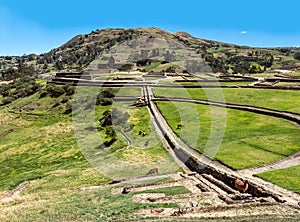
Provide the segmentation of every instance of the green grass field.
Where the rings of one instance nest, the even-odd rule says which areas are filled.
[[[104,111],[113,107],[127,110],[130,114],[129,124],[133,128],[125,134],[132,140],[131,146],[127,149],[125,140],[118,134],[118,142],[101,155],[102,150],[96,149],[99,139],[95,139],[87,154],[79,142],[80,138],[74,133],[77,129],[71,114],[62,114],[65,108],[65,103],[58,103],[64,96],[54,99],[49,97],[39,98],[39,93],[32,96],[17,100],[8,106],[0,107],[0,197],[10,190],[14,189],[24,181],[31,181],[30,185],[25,190],[17,199],[7,203],[0,203],[0,221],[107,221],[117,217],[120,221],[129,218],[142,217],[132,214],[135,210],[149,206],[156,206],[177,207],[177,204],[157,205],[144,205],[133,202],[130,195],[125,196],[110,195],[110,188],[101,189],[97,191],[79,191],[78,188],[105,184],[119,174],[108,174],[112,169],[119,172],[123,178],[138,175],[142,176],[153,166],[159,167],[160,173],[175,172],[180,169],[164,149],[158,139],[153,126],[150,121],[148,112],[146,108],[131,108],[125,103],[117,103],[112,106],[96,106],[93,115],[94,122],[96,126]],[[85,133],[106,140],[110,139],[100,130],[94,134],[85,129]],[[101,171],[102,164],[97,170],[92,160],[103,160],[107,171]],[[144,131],[148,134],[143,137],[138,136],[139,129]],[[89,159],[88,153],[96,155],[96,159]],[[128,169],[123,168],[122,164],[132,167]],[[84,115],[89,115],[87,111]],[[118,160],[114,162],[110,159]],[[83,107],[87,106],[83,103]]]
[[[137,203],[132,200],[132,196],[136,193],[132,193],[125,195],[117,195],[111,194],[111,188],[109,187],[90,191],[82,191],[74,189],[63,190],[52,192],[46,196],[41,192],[37,193],[32,193],[26,192],[17,200],[7,204],[0,204],[0,220],[4,222],[21,221],[27,222],[32,221],[112,221],[140,221],[148,218],[134,213],[138,210],[150,207],[167,207],[178,208],[178,204],[143,204]],[[162,190],[164,192],[169,193],[171,192]],[[35,187],[36,184],[30,185]]]
[[[124,87],[120,88],[115,88],[113,89],[117,92],[116,94],[117,98],[119,96],[128,96],[137,97],[141,95],[141,88],[139,87]]]
[[[286,90],[275,90],[253,89],[246,89],[240,88],[234,89],[230,88],[216,89],[176,89],[154,88],[155,96],[160,97],[166,97],[187,98],[192,99],[207,100],[219,102],[224,102],[222,95],[223,92],[225,102],[229,103],[246,105],[255,106],[278,110],[283,111],[287,111],[291,112],[300,113],[300,95],[298,91]]]
[[[0,172],[0,191],[3,191],[12,189],[25,180],[35,180],[38,178],[49,179],[48,187],[54,187],[67,185],[72,187],[74,181],[78,186],[81,182],[88,184],[100,184],[109,180],[95,171],[96,172],[87,176],[86,172],[92,170],[79,149],[76,139],[73,132],[73,128],[70,116],[61,114],[64,109],[64,104],[54,108],[51,108],[55,102],[48,98],[38,99],[38,94],[30,97],[16,101],[8,107],[0,109],[1,128],[0,133],[0,166],[2,170]],[[35,109],[29,114],[23,113],[13,113],[9,112],[10,108],[19,111],[20,106],[24,109],[28,108]]]
[[[9,105],[0,107],[0,197],[20,184],[25,181],[31,181],[30,185],[16,199],[9,202],[0,203],[0,221],[105,221],[146,220],[147,218],[133,213],[137,210],[150,207],[173,207],[178,208],[177,204],[139,204],[132,201],[132,194],[124,195],[112,195],[110,186],[91,191],[82,191],[77,188],[99,185],[103,185],[112,179],[144,175],[150,168],[159,167],[159,173],[177,172],[179,168],[163,147],[150,120],[147,108],[138,108],[130,106],[128,102],[117,102],[112,105],[104,106],[99,106],[89,109],[91,101],[89,97],[93,92],[83,90],[83,95],[88,97],[87,101],[81,103],[82,107],[77,109],[71,114],[63,114],[68,104],[63,102],[65,95],[57,98],[44,97],[40,99],[38,93],[31,96],[16,100]],[[299,150],[299,129],[291,123],[271,117],[233,110],[227,110],[227,121],[225,134],[221,148],[216,156],[217,159],[234,168],[238,169],[250,167],[268,163],[292,154]],[[214,132],[220,133],[223,128],[217,125],[223,121],[224,109],[200,105],[193,108],[187,103],[177,103],[159,102],[159,107],[176,133],[182,137],[185,141],[196,146],[200,151],[204,151],[210,134]],[[99,125],[99,121],[104,112],[113,108],[129,113],[130,117],[126,127],[116,127],[118,141],[108,148],[103,149],[99,148],[102,143],[111,139]],[[172,195],[190,193],[183,186],[145,191]],[[140,88],[121,88],[118,94],[135,96],[140,94]],[[282,172],[282,178],[266,176],[266,178],[285,187]],[[131,142],[130,147],[122,136],[121,131],[128,137]],[[176,128],[178,123],[186,125],[181,130]],[[211,111],[217,114],[215,119],[211,119]],[[296,176],[297,168],[288,172]],[[213,121],[216,125],[215,129],[210,129]],[[145,132],[145,136],[139,135],[139,131]],[[207,148],[215,146],[212,141]],[[294,177],[294,188],[298,177]],[[200,125],[200,135],[196,131]],[[69,103],[74,99],[69,98]],[[77,115],[81,120],[76,119]]]
[[[297,192],[300,193],[299,179],[300,177],[300,165],[298,165],[296,166],[284,169],[279,170],[275,170],[256,175],[257,176],[287,189],[289,189]]]
[[[253,83],[251,82],[175,82],[175,80],[173,79],[164,79],[159,81],[160,84],[175,85],[179,85],[184,86],[188,85],[205,86],[248,86],[246,85]],[[178,80],[183,80],[179,78],[178,78]]]
[[[222,116],[226,118],[225,132],[221,146],[215,157],[218,160],[235,169],[240,169],[253,167],[272,162],[291,155],[300,150],[299,128],[290,122],[272,117],[236,110],[227,109],[227,116],[223,108],[212,108],[208,106],[185,103],[157,102],[158,106],[175,133],[181,137],[186,142],[200,151],[210,154],[210,150],[214,150],[216,146],[216,138],[222,136],[222,127],[224,123]],[[183,124],[185,127],[181,129],[176,129],[179,123]],[[211,133],[215,136],[208,140]],[[217,116],[212,117],[212,112]],[[210,127],[215,124],[213,128]]]
[[[175,172],[179,169],[176,164],[165,150],[160,142],[149,117],[148,111],[145,107],[141,108],[130,107],[130,104],[122,103],[114,103],[113,106],[97,106],[91,110],[85,108],[90,104],[82,102],[82,110],[76,110],[75,113],[82,113],[85,128],[80,128],[76,122],[76,117],[71,114],[63,114],[66,104],[60,102],[64,96],[55,99],[48,97],[40,98],[38,93],[32,96],[17,100],[8,106],[0,108],[0,169],[0,191],[10,190],[14,188],[19,184],[26,180],[34,180],[38,178],[47,178],[57,171],[62,178],[56,177],[61,182],[65,176],[67,180],[70,172],[70,179],[74,176],[78,177],[77,185],[84,171],[93,169],[89,164],[93,164],[101,159],[101,166],[107,169],[115,168],[118,171],[125,177],[132,175],[144,175],[153,166],[160,167],[160,173]],[[97,149],[104,141],[108,141],[112,139],[106,135],[104,130],[88,130],[87,127],[98,126],[104,111],[112,109],[112,107],[128,112],[130,117],[128,124],[129,129],[116,129],[118,138],[117,142],[107,149]],[[98,184],[108,181],[110,174],[103,175],[96,173],[90,177],[86,177],[86,182],[92,184]],[[112,167],[114,163],[121,163],[129,167],[128,172],[123,172],[119,171],[119,166]],[[123,131],[131,141],[131,145],[127,148],[127,142],[118,131]],[[84,137],[84,141],[90,139],[88,148],[80,143],[82,137]],[[52,178],[53,184],[49,183],[49,187],[59,184],[63,187],[63,183],[58,183]],[[138,135],[140,130],[147,134],[144,136]],[[136,88],[130,91],[135,92]],[[90,112],[93,115],[89,118]],[[72,186],[72,182],[67,184]]]

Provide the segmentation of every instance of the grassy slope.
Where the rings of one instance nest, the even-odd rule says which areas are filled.
[[[108,220],[114,217],[123,219],[128,217],[135,210],[146,206],[135,203],[131,200],[131,196],[112,196],[109,188],[94,192],[80,191],[76,188],[104,184],[111,179],[96,171],[90,164],[83,155],[73,131],[72,115],[61,115],[65,108],[65,103],[53,108],[56,100],[60,101],[62,97],[55,99],[48,97],[38,99],[39,94],[35,95],[15,101],[9,106],[0,108],[0,196],[4,195],[7,191],[15,188],[24,181],[30,180],[31,184],[21,195],[17,200],[7,203],[0,203],[0,221],[65,221]],[[144,163],[154,162],[168,167],[160,169],[160,173],[177,171],[178,167],[159,143],[152,125],[149,122],[149,116],[146,108],[131,108],[132,117],[130,123],[134,125],[133,135],[137,133],[139,129],[143,129],[148,134],[139,140],[141,144],[135,142],[128,150],[123,148],[110,153],[124,161],[130,162],[138,160],[134,166],[141,176],[148,168],[139,168]],[[112,107],[97,106],[95,120],[99,119],[104,111]],[[141,147],[142,143],[149,139],[156,142],[150,142],[148,148]],[[121,137],[119,144],[126,145]],[[108,139],[100,132],[98,136]],[[115,106],[121,107],[125,104],[116,104]],[[136,115],[141,115],[141,119],[135,118]],[[27,109],[32,110],[27,113]]]
[[[64,192],[56,193],[52,193],[46,198],[41,198],[40,193],[36,194],[29,193],[30,190],[22,195],[22,197],[17,200],[10,203],[0,205],[0,220],[9,222],[14,221],[76,221],[119,221],[134,220],[139,221],[144,217],[134,213],[136,210],[151,207],[173,207],[178,208],[177,204],[140,204],[133,201],[132,197],[135,193],[124,195],[112,195],[110,187],[104,188],[92,191],[81,191],[73,189]],[[162,190],[160,191],[168,194],[172,194],[170,191]],[[180,192],[185,192],[182,188]]]
[[[117,133],[118,141],[108,148],[97,148],[105,142],[103,141],[109,141],[112,139],[104,134],[105,130],[101,129],[100,133],[96,132],[90,132],[84,129],[92,124],[85,125],[87,121],[84,117],[83,126],[78,127],[77,138],[81,148],[86,158],[88,158],[90,163],[101,172],[105,172],[106,175],[110,175],[117,179],[145,175],[151,168],[158,167],[160,173],[166,173],[175,172],[178,168],[178,167],[169,154],[166,152],[158,138],[153,125],[150,121],[148,111],[146,108],[139,108],[131,107],[129,103],[115,102],[112,107],[104,107],[98,106],[96,109],[96,116],[94,117],[96,121],[102,117],[102,113],[107,109],[116,108],[120,111],[130,113],[130,118],[126,127],[116,126],[115,127]],[[131,143],[129,147],[126,140],[121,134],[122,131],[129,139]],[[146,133],[145,137],[138,135],[140,130]],[[129,132],[128,128],[132,128]]]
[[[38,99],[38,95],[35,95],[15,102],[8,108],[1,108],[0,114],[1,118],[0,161],[0,165],[1,169],[0,174],[1,181],[0,186],[1,191],[15,188],[20,183],[26,180],[34,180],[38,178],[46,179],[50,177],[48,187],[64,186],[63,181],[72,181],[76,183],[75,186],[79,184],[81,180],[88,184],[99,184],[108,180],[96,172],[92,173],[86,173],[93,171],[78,148],[72,129],[71,116],[59,114],[63,109],[63,105],[50,110],[54,102],[53,99],[48,98]],[[18,111],[18,107],[36,107],[34,113],[38,113],[39,115],[9,113],[10,108]],[[72,187],[74,185],[69,182],[67,185]],[[47,112],[46,106],[50,109]],[[56,173],[58,175],[53,177]]]
[[[228,109],[227,111],[225,133],[221,147],[215,158],[236,169],[248,168],[261,165],[266,163],[270,163],[274,161],[288,156],[300,150],[299,128],[289,122],[272,117]],[[211,109],[209,106],[199,105],[194,105],[186,103],[179,103],[159,102],[158,105],[163,114],[174,131],[189,144],[203,152],[205,148],[215,149],[214,138],[211,145],[207,145],[208,139],[211,132],[220,132],[222,120],[220,117],[224,114],[222,108],[214,108],[214,113],[219,114],[214,120],[218,127],[211,129],[212,124]],[[177,129],[177,123],[181,123],[186,126],[181,129]],[[199,120],[196,116],[200,116]]]
[[[264,179],[283,187],[297,192],[300,193],[299,179],[300,177],[300,165],[280,170],[275,170],[267,172],[260,174],[256,175]]]
[[[298,91],[280,90],[249,89],[227,89],[222,89],[225,100],[228,103],[247,105],[262,107],[278,110],[285,111],[300,113],[300,95]],[[221,89],[171,89],[155,88],[154,91],[156,96],[172,97],[185,98],[190,98],[203,100],[207,100],[206,94],[209,94],[211,102],[212,101],[222,102],[222,98],[220,95]]]

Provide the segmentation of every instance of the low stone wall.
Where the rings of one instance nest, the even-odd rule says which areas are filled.
[[[236,179],[243,179],[231,174],[215,169],[215,168],[208,165],[204,164],[185,150],[179,147],[176,147],[173,149],[177,157],[184,162],[188,168],[200,174],[208,174],[221,181],[233,189],[235,189],[234,184]],[[284,202],[279,196],[266,190],[262,187],[260,187],[250,181],[248,181],[249,187],[247,191],[247,193],[251,194],[254,197],[271,197],[278,202]]]

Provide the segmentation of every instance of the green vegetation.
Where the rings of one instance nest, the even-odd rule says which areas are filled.
[[[155,96],[160,97],[187,98],[191,99],[208,100],[207,94],[210,96],[210,101],[222,102],[223,98],[219,96],[222,91],[226,102],[229,103],[245,105],[255,106],[290,112],[300,113],[300,95],[298,91],[280,90],[249,89],[238,88],[236,89],[229,88],[217,89],[212,88],[202,89],[174,89],[154,88]]]
[[[0,166],[2,170],[0,172],[0,191],[9,190],[14,188],[19,184],[26,180],[35,180],[39,178],[48,182],[47,187],[53,187],[53,189],[58,186],[63,187],[65,183],[70,188],[78,186],[80,184],[99,184],[108,180],[95,172],[87,176],[87,172],[92,170],[79,149],[72,131],[72,125],[70,116],[61,114],[64,109],[64,104],[60,104],[54,107],[56,102],[48,96],[39,100],[39,94],[34,95],[20,100],[15,101],[8,107],[0,109],[1,122],[0,153]],[[11,108],[15,112],[10,112]],[[25,111],[19,111],[21,108]]]
[[[16,80],[12,83],[5,85],[0,86],[0,93],[2,96],[2,102],[0,105],[2,104],[4,105],[8,104],[17,99],[26,97],[32,95],[37,92],[41,90],[41,84],[37,83],[34,78],[28,77],[30,76],[26,76]]]
[[[145,68],[145,71],[148,72],[154,69],[156,69],[160,64],[161,66],[161,62],[155,62]]]
[[[118,35],[114,34],[116,30],[97,30],[85,35],[79,35],[73,38],[61,47],[54,49],[47,53],[39,55],[15,56],[1,56],[0,65],[4,71],[0,76],[0,80],[8,80],[30,74],[43,74],[65,69],[76,71],[81,71],[97,58],[105,49],[122,44],[130,39],[137,39],[141,37],[150,37],[159,35],[163,38],[176,44],[183,43],[193,51],[203,55],[203,59],[213,72],[232,73],[255,73],[275,68],[282,68],[287,67],[288,69],[299,70],[299,56],[300,52],[298,48],[253,48],[193,38],[192,36],[185,36],[169,33],[162,30],[154,29],[142,29],[118,30]],[[152,71],[166,70],[160,62],[144,63],[140,61],[138,67],[144,71]],[[152,50],[152,56],[161,54],[158,53],[164,53],[165,58],[172,58],[173,54],[166,50]]]
[[[79,221],[94,220],[107,221],[115,218],[119,220],[143,218],[134,214],[135,210],[147,207],[179,207],[175,204],[139,204],[132,201],[132,195],[110,195],[110,188],[101,189],[97,191],[79,191],[77,188],[104,184],[116,176],[100,169],[96,172],[92,161],[78,142],[81,138],[74,134],[74,127],[71,114],[63,114],[66,106],[63,102],[66,92],[64,88],[56,89],[52,88],[54,92],[64,90],[63,95],[53,97],[44,86],[42,91],[26,97],[14,100],[11,104],[0,107],[0,169],[0,197],[10,190],[14,189],[24,181],[31,181],[30,185],[22,192],[21,197],[6,204],[0,204],[0,221],[61,221],[66,220]],[[159,167],[160,173],[175,172],[179,168],[159,142],[153,126],[150,122],[147,108],[131,108],[125,102],[106,106],[96,105],[95,109],[95,123],[103,116],[103,112],[115,108],[123,112],[128,112],[130,116],[127,123],[130,131],[123,131],[132,142],[130,148],[120,133],[122,125],[116,125],[118,141],[108,148],[108,153],[96,147],[102,144],[97,143],[89,148],[89,152],[97,157],[101,157],[106,168],[114,168],[114,163],[110,158],[121,160],[131,167],[127,173],[121,165],[115,165],[123,177],[129,177],[133,175],[142,175],[154,166]],[[91,99],[88,94],[80,102],[77,98],[69,97],[69,101],[75,105],[74,115],[82,109],[89,109]],[[95,133],[97,137],[107,141],[111,139],[110,135],[105,132],[98,123]],[[100,95],[104,96],[111,91],[104,89]],[[92,128],[84,130],[88,134],[93,134]],[[141,129],[146,135],[138,135]],[[43,90],[48,93],[41,97]],[[82,104],[80,108],[76,107],[78,103]]]
[[[93,165],[99,169],[108,172],[116,177],[127,177],[140,176],[146,174],[152,167],[158,167],[160,173],[174,172],[178,170],[178,167],[171,157],[163,147],[149,118],[148,110],[144,107],[141,108],[131,107],[126,103],[115,102],[112,107],[113,110],[118,110],[118,113],[122,113],[125,121],[119,122],[120,118],[113,115],[111,122],[115,131],[116,137],[114,141],[113,138],[114,134],[107,133],[107,127],[102,127],[100,121],[98,127],[100,132],[90,133],[81,130],[80,128],[84,129],[89,126],[79,127],[79,131],[82,132],[82,143],[87,145],[82,146],[83,151]],[[104,113],[108,113],[107,108],[99,106],[96,110],[96,119],[102,119]],[[119,171],[118,168],[126,169],[126,171]],[[95,147],[96,149],[92,150],[88,147]]]
[[[74,134],[74,129],[71,116],[73,103],[75,113],[80,109],[87,110],[92,108],[93,99],[87,93],[86,98],[77,99],[79,98],[72,99],[75,91],[74,87],[68,85],[64,86],[47,85],[42,87],[40,91],[32,95],[12,101],[11,104],[1,107],[0,112],[1,125],[0,138],[0,166],[3,170],[0,173],[1,180],[0,185],[0,192],[6,190],[15,188],[19,184],[26,180],[35,180],[41,178],[47,178],[57,171],[61,172],[62,177],[69,177],[63,173],[80,176],[79,174],[86,170],[91,169],[82,153],[80,147],[77,143],[78,139]],[[130,148],[120,133],[122,130],[122,124],[116,123],[117,137],[118,141],[110,147],[109,154],[113,153],[116,157],[132,163],[141,164],[153,162],[159,166],[165,164],[169,165],[169,170],[173,168],[174,172],[177,168],[171,158],[158,141],[153,126],[149,124],[150,121],[147,109],[130,108],[130,120],[125,132],[132,141]],[[116,135],[108,134],[109,130],[101,127],[99,122],[98,125],[99,132],[96,132],[96,136],[103,139],[101,141],[109,141]],[[95,108],[95,122],[101,118],[105,110],[111,110],[113,106],[107,106],[97,105]],[[104,88],[98,95],[100,100],[111,98],[116,94],[114,90]],[[97,181],[101,183],[109,179],[99,175],[93,175],[100,179],[91,178],[91,184]],[[116,103],[114,106],[120,110],[124,109],[123,104]],[[101,145],[96,141],[93,152],[102,152],[95,148]],[[143,137],[137,134],[141,130],[147,134]],[[140,119],[135,115],[141,115],[144,116]],[[92,129],[83,129],[87,132]],[[52,186],[56,187],[55,180]],[[20,83],[21,86],[28,83]],[[15,81],[14,86],[19,83]],[[126,118],[129,120],[129,113]],[[62,187],[64,183],[59,183]],[[132,92],[137,91],[134,88]]]
[[[226,123],[225,132],[221,146],[215,157],[218,160],[235,169],[239,169],[248,168],[264,164],[273,162],[277,160],[291,155],[300,150],[300,140],[298,136],[299,132],[298,127],[291,123],[277,118],[241,111],[227,109],[227,114],[225,117],[223,108],[185,103],[157,102],[158,106],[166,119],[176,134],[180,136],[186,142],[200,151],[209,154],[211,150],[215,150],[215,139],[207,140],[212,132],[216,136],[222,136],[222,127],[224,124],[222,117],[226,118]],[[178,129],[178,123],[185,125],[182,129]],[[213,113],[217,115],[212,118]],[[213,129],[210,128],[215,124]]]
[[[134,213],[138,210],[150,207],[157,207],[178,208],[178,204],[142,204],[134,202],[132,199],[133,194],[121,195],[115,195],[111,194],[111,188],[103,188],[95,191],[82,191],[69,189],[63,192],[56,193],[51,193],[46,197],[35,194],[24,194],[20,200],[13,201],[10,207],[7,208],[0,206],[0,220],[9,222],[16,221],[78,221],[131,221],[135,220],[139,221],[146,218],[145,217]]]
[[[290,190],[296,191],[296,192],[300,193],[299,179],[300,177],[300,165],[299,165],[297,166],[296,166],[284,169],[276,170],[274,170],[260,174],[257,175],[257,176],[262,178],[273,183]]]
[[[64,86],[50,84],[35,77],[47,78],[58,70],[83,71],[93,61],[96,68],[98,56],[126,41],[144,37],[149,40],[161,36],[167,41],[186,46],[202,57],[213,72],[234,73],[252,73],[256,76],[266,77],[275,75],[262,73],[267,70],[286,67],[290,70],[299,71],[300,50],[296,48],[256,49],[194,38],[182,33],[173,34],[157,29],[98,30],[90,34],[77,36],[63,46],[41,55],[15,56],[0,57],[0,80],[15,80],[14,82],[0,87],[0,198],[25,181],[31,181],[27,188],[11,200],[0,204],[0,221],[113,221],[152,220],[136,213],[137,210],[149,207],[173,207],[178,208],[177,204],[139,204],[132,200],[133,195],[140,193],[163,193],[169,196],[191,192],[183,186],[179,186],[150,190],[122,195],[113,195],[110,189],[118,187],[105,185],[113,179],[133,178],[143,176],[152,168],[157,167],[160,175],[181,170],[163,146],[151,121],[146,107],[137,108],[132,106],[132,102],[113,102],[115,97],[127,96],[140,97],[141,91],[140,87],[104,88]],[[267,164],[294,154],[300,150],[299,128],[291,123],[277,118],[229,109],[184,103],[159,102],[158,106],[175,133],[191,146],[235,169],[241,169]],[[300,113],[300,97],[297,91],[264,90],[252,89],[223,89],[223,94],[217,93],[222,89],[169,89],[156,88],[156,96],[190,98],[223,102],[223,95],[227,103],[242,104],[286,111]],[[162,49],[141,50],[142,55],[150,54],[162,61],[133,61],[122,67],[131,72],[135,64],[141,71],[168,72],[184,72],[181,62],[167,63],[175,59],[174,50]],[[299,166],[264,173],[257,176],[289,189],[299,192]],[[140,79],[142,74],[129,72],[125,74],[117,73],[101,75],[98,79]],[[250,82],[221,82],[221,86],[246,85]],[[160,79],[160,83],[177,84],[171,81],[182,78]],[[214,153],[220,139],[223,140],[218,153]],[[198,77],[213,79],[204,73]],[[117,62],[121,58],[110,58],[111,62]],[[99,189],[89,190],[90,186],[99,186]],[[132,53],[130,60],[140,55]],[[203,83],[203,85],[215,85],[215,83]],[[177,51],[184,56],[185,50]],[[159,181],[168,181],[173,179],[167,178]],[[299,73],[288,74],[297,77]],[[158,79],[150,76],[147,80]]]
[[[120,88],[114,88],[114,89],[116,92],[116,96],[119,97],[125,96],[134,97],[139,97],[141,94],[141,88],[139,87],[124,87]]]

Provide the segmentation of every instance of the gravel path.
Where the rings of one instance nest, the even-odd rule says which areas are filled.
[[[297,153],[293,155],[286,158],[282,159],[270,164],[257,167],[251,168],[246,169],[237,171],[237,172],[246,176],[251,176],[257,174],[258,174],[272,170],[283,169],[295,166],[300,165],[300,152],[297,152]]]

